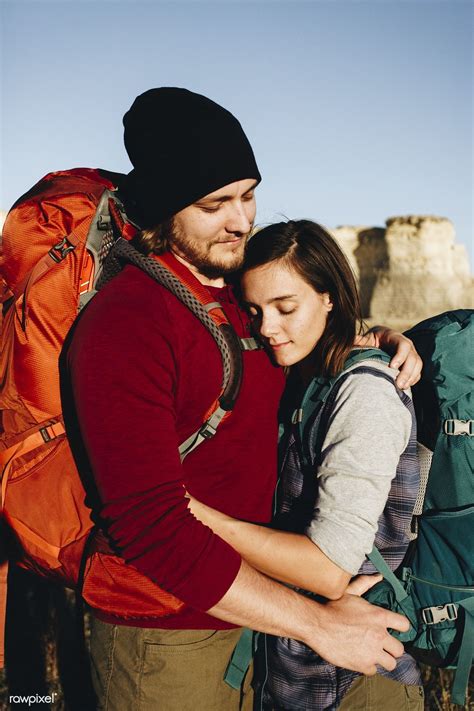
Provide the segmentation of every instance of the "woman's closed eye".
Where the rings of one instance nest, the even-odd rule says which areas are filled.
[[[262,318],[262,310],[254,306],[246,306],[250,319],[254,320],[258,318]],[[285,307],[280,306],[277,310],[279,315],[283,315],[284,316],[292,314],[297,310],[297,306]]]

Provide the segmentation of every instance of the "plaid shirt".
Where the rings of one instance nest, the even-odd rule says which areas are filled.
[[[256,708],[298,711],[333,711],[338,708],[345,694],[358,674],[329,664],[302,642],[287,638],[262,635],[255,682],[256,696],[260,701]],[[375,539],[375,544],[391,568],[396,569],[403,560],[409,541],[407,534],[410,524],[419,484],[419,470],[416,449],[416,422],[412,401],[404,392],[397,389],[399,397],[412,415],[412,428],[407,446],[401,456],[385,508],[379,520],[379,526]],[[297,520],[301,532],[305,527],[301,519],[303,512],[311,510],[314,505],[316,479],[314,475],[316,461],[306,475],[309,483],[304,481],[303,466],[293,427],[285,438],[286,442],[282,448],[281,493],[278,498],[275,527],[296,530],[295,524]],[[417,664],[409,654],[405,653],[397,662],[396,670],[389,672],[379,667],[378,673],[405,684],[421,684],[421,676]],[[316,417],[309,436],[310,441],[314,441],[319,427],[324,427],[321,419],[327,420],[338,389],[336,384],[323,411]],[[389,375],[365,365],[357,368],[357,372],[369,372],[376,376],[392,380]],[[366,559],[358,573],[375,573],[373,565]],[[301,492],[310,492],[306,502],[302,501]],[[352,377],[355,371],[351,371],[337,382],[341,383],[347,377]],[[307,591],[297,590],[302,594],[318,598]],[[315,460],[319,452],[314,452]]]

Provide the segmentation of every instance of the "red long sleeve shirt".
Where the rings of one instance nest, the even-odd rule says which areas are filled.
[[[237,576],[241,557],[225,542],[193,517],[187,507],[183,485],[194,497],[234,517],[256,522],[269,522],[277,467],[277,410],[284,380],[282,372],[273,366],[263,351],[243,352],[244,372],[241,390],[233,414],[221,424],[216,435],[199,446],[181,464],[177,447],[202,423],[204,414],[219,394],[222,377],[221,357],[214,340],[193,314],[170,293],[137,268],[129,266],[97,294],[80,319],[68,353],[72,387],[80,429],[103,506],[101,515],[108,524],[108,531],[126,561],[187,604],[183,611],[171,617],[133,622],[136,626],[177,628],[224,628],[232,626],[203,613],[221,599]],[[249,337],[247,316],[239,307],[229,287],[211,290],[215,299],[220,301],[238,335]]]

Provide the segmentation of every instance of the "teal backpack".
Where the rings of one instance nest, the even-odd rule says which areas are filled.
[[[451,697],[454,704],[464,704],[470,669],[472,665],[474,643],[474,310],[457,310],[427,319],[407,332],[424,362],[422,378],[412,391],[417,420],[421,481],[412,521],[411,542],[401,565],[394,574],[375,547],[368,557],[385,579],[364,595],[369,602],[404,614],[412,622],[408,633],[393,632],[417,660],[429,665],[457,668]],[[297,423],[303,458],[307,436],[306,427],[317,417],[324,417],[324,407],[330,405],[330,392],[347,368],[362,360],[375,359],[389,362],[390,358],[380,351],[370,349],[351,353],[342,372],[332,379],[314,379],[315,389],[308,389],[300,408],[295,412],[293,423]],[[225,681],[237,689],[253,652],[252,634],[246,629],[229,665]],[[325,434],[322,426],[312,447],[313,451],[322,446]]]
[[[413,539],[402,564],[394,575],[375,548],[368,557],[385,579],[364,596],[371,602],[405,614],[413,625],[407,633],[396,635],[416,659],[429,665],[457,668],[451,695],[453,703],[464,705],[474,646],[474,310],[456,310],[427,319],[406,333],[413,341],[424,363],[421,381],[412,389],[417,421],[421,479],[420,492],[412,521]]]

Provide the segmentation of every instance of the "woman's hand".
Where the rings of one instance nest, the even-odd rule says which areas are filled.
[[[217,525],[218,520],[222,522],[228,519],[231,520],[226,515],[204,504],[193,497],[186,491],[185,495],[188,500],[188,507],[194,516],[204,524],[212,528]]]
[[[354,577],[350,582],[346,589],[346,593],[352,595],[361,596],[364,594],[377,583],[383,581],[383,576],[378,573],[374,574],[365,574]]]
[[[389,328],[382,326],[377,326],[362,336],[357,336],[355,340],[355,345],[366,347],[375,347],[383,350],[393,356],[389,366],[400,369],[400,372],[396,380],[397,385],[402,389],[412,386],[420,380],[423,363],[414,346],[413,342],[408,338],[402,334]]]

